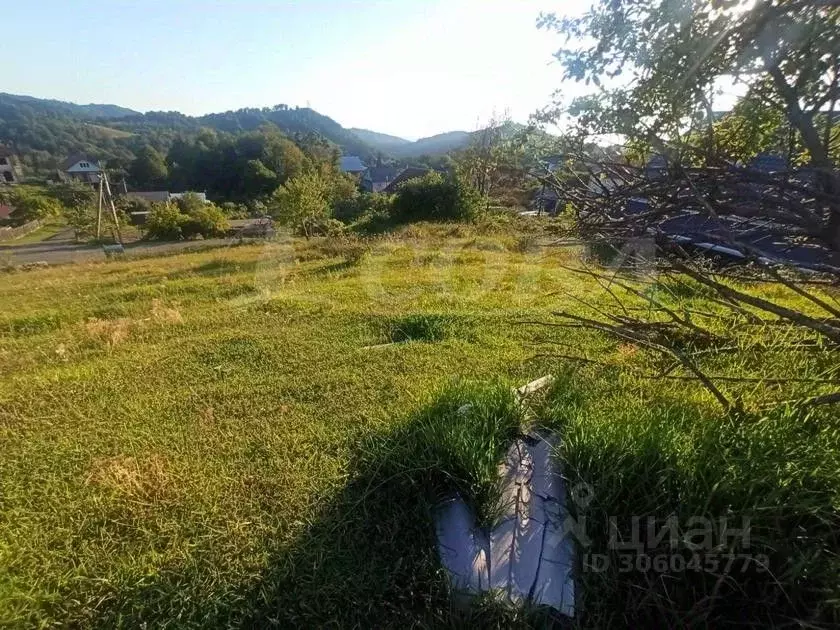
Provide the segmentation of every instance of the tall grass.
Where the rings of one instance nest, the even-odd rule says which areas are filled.
[[[771,414],[727,416],[674,396],[673,387],[648,385],[636,395],[630,395],[633,384],[614,374],[608,379],[586,370],[568,374],[557,385],[542,413],[546,423],[563,432],[562,455],[579,519],[584,522],[590,545],[582,547],[584,558],[581,574],[582,624],[587,627],[769,627],[823,627],[840,623],[840,449],[840,418],[826,410],[805,412],[781,408]],[[669,516],[677,519],[680,540],[673,549],[668,538],[656,541]],[[643,550],[619,549],[612,541],[640,540]],[[724,521],[731,530],[747,528],[748,539],[728,535],[719,526]],[[642,555],[665,558],[657,568],[638,558]],[[632,518],[641,518],[641,537],[632,533]],[[592,555],[605,557],[607,566],[592,567]],[[709,539],[690,530],[711,528]],[[656,522],[652,537],[646,526],[650,517]],[[686,562],[670,560],[679,554]],[[692,549],[685,540],[701,547]],[[690,564],[699,557],[699,567]]]

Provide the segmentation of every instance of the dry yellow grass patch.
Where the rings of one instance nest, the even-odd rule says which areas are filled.
[[[172,495],[173,485],[166,461],[161,455],[152,454],[141,458],[130,456],[118,456],[106,458],[98,458],[93,461],[86,478],[86,483],[108,489],[130,500],[146,503],[159,501]]]
[[[110,320],[106,320],[95,318],[91,318],[84,324],[85,330],[89,337],[104,344],[110,349],[127,339],[131,328],[134,322],[128,318],[122,318]]]
[[[152,302],[152,307],[151,314],[153,319],[160,322],[172,324],[178,324],[183,323],[183,317],[178,309],[165,306],[160,300],[154,299]]]

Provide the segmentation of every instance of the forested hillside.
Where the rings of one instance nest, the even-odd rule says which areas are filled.
[[[330,118],[308,108],[291,108],[285,105],[259,109],[251,108],[197,117],[187,116],[177,112],[149,112],[144,114],[114,105],[81,105],[0,93],[0,142],[11,146],[19,155],[28,174],[43,174],[56,169],[64,158],[73,153],[84,153],[95,159],[106,160],[112,169],[127,169],[142,149],[149,146],[165,156],[177,141],[189,142],[195,139],[204,128],[237,136],[268,126],[280,131],[301,146],[328,146],[333,149],[371,159],[375,151],[357,136]]]
[[[375,149],[385,153],[389,153],[402,147],[406,147],[413,144],[412,141],[400,137],[359,128],[351,128],[350,130],[363,141]]]

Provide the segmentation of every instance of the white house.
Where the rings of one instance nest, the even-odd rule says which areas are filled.
[[[100,180],[101,169],[98,163],[84,155],[75,155],[68,158],[62,165],[63,174],[65,178],[91,184],[98,184]]]

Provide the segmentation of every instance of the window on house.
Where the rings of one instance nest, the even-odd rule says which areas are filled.
[[[0,165],[8,165],[9,162],[8,162],[7,158],[3,157],[0,157]]]
[[[12,173],[8,171],[4,171],[3,174],[4,178],[6,182],[12,182],[13,180],[13,175]]]
[[[89,167],[89,163],[85,162],[81,162],[80,161],[79,166],[83,168],[87,168]]]

